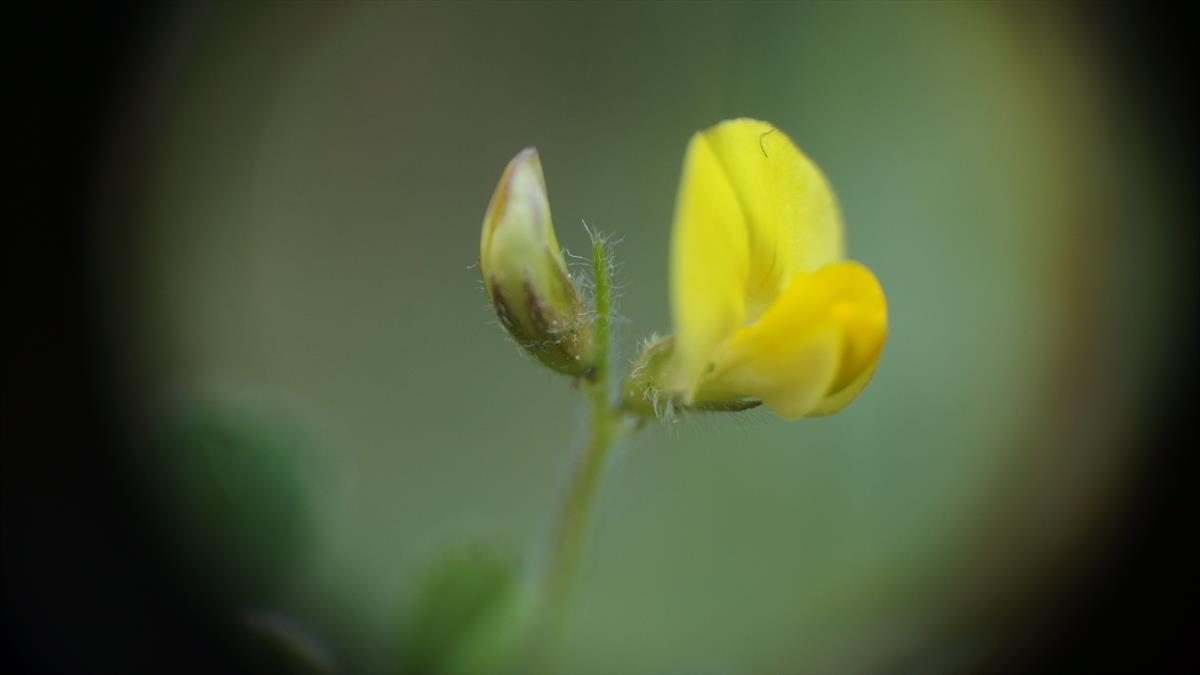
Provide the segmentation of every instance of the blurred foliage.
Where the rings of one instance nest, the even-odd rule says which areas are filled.
[[[225,589],[243,601],[264,600],[280,592],[289,574],[306,550],[312,526],[301,460],[306,450],[297,433],[284,422],[248,406],[212,399],[195,399],[181,405],[160,431],[154,448],[163,465],[163,489],[169,492],[168,508],[185,536],[183,551],[192,563],[202,565],[228,584]]]
[[[522,582],[522,571],[516,559],[493,548],[477,545],[449,552],[428,571],[402,627],[399,649],[401,675],[482,675],[486,673],[508,672],[516,663],[531,620],[531,595]]]
[[[256,651],[258,671],[265,674],[298,675],[331,675],[338,672],[329,646],[290,616],[271,610],[254,610],[243,613],[243,622],[258,646]]]

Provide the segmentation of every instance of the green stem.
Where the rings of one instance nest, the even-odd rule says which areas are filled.
[[[616,436],[617,418],[608,408],[606,395],[598,385],[591,385],[592,417],[589,438],[572,476],[560,516],[552,554],[548,589],[550,608],[548,620],[558,623],[569,596],[582,554],[586,532],[600,477],[602,476],[608,452]]]
[[[593,238],[593,271],[595,298],[595,309],[596,319],[594,329],[594,342],[596,350],[595,370],[596,374],[595,382],[606,390],[600,395],[607,396],[608,365],[610,346],[610,324],[611,306],[610,283],[610,267],[609,256],[604,239],[597,233]]]
[[[600,478],[603,473],[608,452],[617,437],[622,413],[611,404],[608,364],[610,334],[609,329],[611,306],[608,253],[602,238],[596,235],[593,239],[593,268],[595,284],[595,308],[594,343],[596,351],[594,376],[587,386],[590,408],[589,435],[569,483],[553,542],[547,580],[546,629],[553,636],[561,622],[582,554],[588,523]]]

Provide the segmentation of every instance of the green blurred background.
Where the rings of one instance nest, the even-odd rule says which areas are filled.
[[[670,332],[666,266],[669,229],[685,143],[692,132],[729,117],[753,116],[779,125],[825,170],[843,206],[850,256],[875,270],[888,296],[892,331],[874,382],[854,405],[832,418],[786,422],[764,413],[689,418],[670,428],[654,425],[619,448],[602,488],[588,550],[554,668],[574,673],[946,672],[983,657],[1006,620],[1019,625],[1037,614],[1033,591],[1057,588],[1088,555],[1137,455],[1129,433],[1161,344],[1169,204],[1161,198],[1121,92],[1111,88],[1075,12],[1060,7],[878,4],[453,4],[183,6],[166,22],[117,154],[142,166],[126,218],[138,233],[99,250],[141,414],[152,416],[182,400],[204,400],[287,429],[289,444],[270,443],[269,468],[252,471],[272,488],[227,486],[247,465],[203,459],[234,511],[207,507],[185,478],[201,470],[172,454],[149,477],[183,506],[214,562],[248,539],[221,533],[242,526],[280,543],[228,554],[253,582],[227,581],[228,565],[211,565],[233,599],[276,608],[323,632],[341,659],[369,672],[387,672],[399,616],[427,562],[445,546],[481,538],[505,542],[535,563],[553,518],[585,408],[566,381],[539,368],[501,334],[474,269],[484,208],[507,160],[528,144],[540,149],[560,241],[571,252],[587,251],[584,223],[619,237],[617,363],[627,364],[642,337]]]

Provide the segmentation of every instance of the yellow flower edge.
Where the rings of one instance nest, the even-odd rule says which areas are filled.
[[[757,399],[780,416],[791,419],[831,414],[848,405],[865,388],[875,370],[887,333],[886,300],[877,278],[864,265],[843,260],[844,236],[837,202],[823,174],[783,132],[766,122],[744,118],[726,121],[694,135],[688,145],[676,207],[671,246],[671,300],[676,333],[674,353],[668,371],[667,387],[687,404]]]

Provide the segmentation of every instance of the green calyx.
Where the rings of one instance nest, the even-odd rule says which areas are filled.
[[[704,412],[740,412],[761,406],[761,401],[753,399],[744,399],[713,401],[697,400],[685,405],[677,394],[662,385],[674,351],[674,336],[652,339],[646,344],[622,386],[622,408],[645,418],[669,419],[676,411],[689,410]]]

